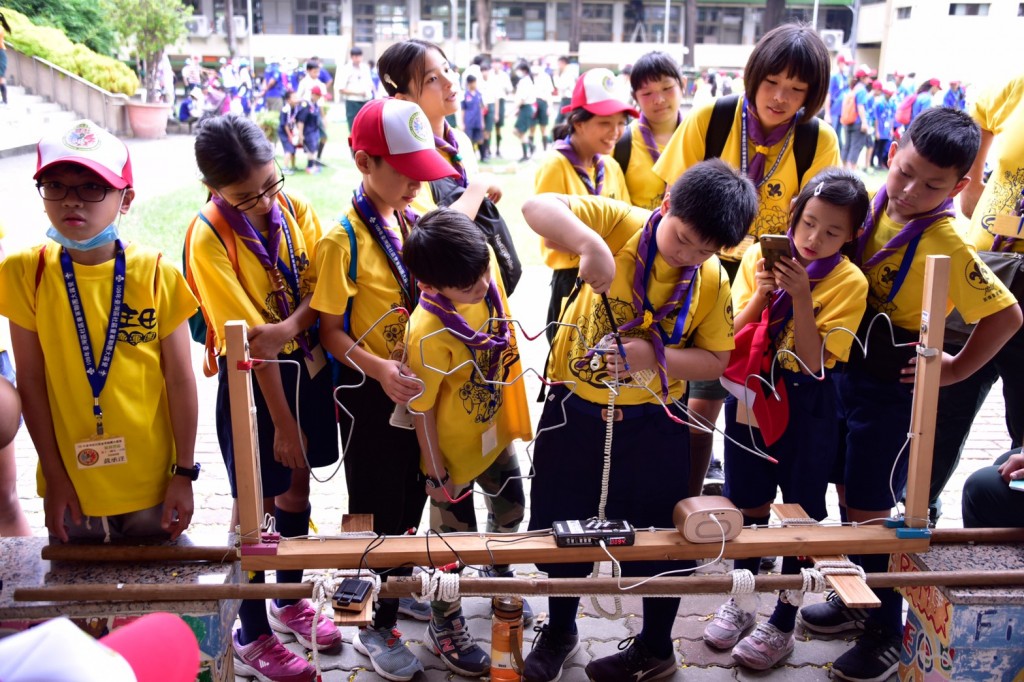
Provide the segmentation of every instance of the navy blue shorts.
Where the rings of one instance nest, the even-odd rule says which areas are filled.
[[[549,392],[538,428],[533,455],[533,475],[530,504],[530,530],[550,528],[555,520],[587,519],[598,514],[604,453],[605,423],[601,416],[602,406],[571,395],[563,405],[568,389],[556,386]],[[670,420],[658,404],[622,407],[624,419],[614,424],[606,518],[626,519],[639,528],[671,528],[675,503],[688,496],[689,465],[689,429]],[[648,575],[688,566],[685,561],[624,562],[623,575]],[[542,564],[537,566],[555,577],[581,576],[588,574],[593,564]]]
[[[279,137],[284,153],[289,154],[294,154],[296,150],[295,146],[290,140],[287,134],[279,131]]]
[[[827,516],[825,497],[838,446],[838,426],[836,422],[835,389],[830,378],[820,381],[806,375],[784,372],[790,408],[789,426],[781,438],[770,447],[765,445],[759,430],[736,422],[737,400],[731,396],[725,402],[726,427],[724,467],[725,479],[724,494],[740,509],[752,509],[775,500],[777,489],[781,488],[784,502],[800,504],[811,517],[821,520]],[[779,460],[777,465],[743,449],[729,439],[769,454]]]
[[[307,439],[307,459],[311,468],[327,466],[338,461],[339,454],[337,421],[332,392],[332,373],[329,365],[325,365],[313,379],[309,377],[303,352],[299,350],[292,353],[279,355],[280,360],[297,360],[302,368],[299,377],[300,426]],[[261,479],[263,498],[272,497],[286,492],[290,487],[292,470],[277,462],[274,457],[274,426],[257,379],[253,375],[252,385],[257,421]],[[232,497],[237,498],[237,491],[226,359],[219,357],[218,391],[216,405],[216,420],[218,439],[227,471]],[[295,411],[294,399],[297,368],[293,363],[279,364],[284,391],[293,415]]]
[[[846,502],[849,507],[867,511],[889,510],[901,496],[907,480],[909,449],[907,434],[910,428],[913,385],[880,379],[873,376],[861,365],[855,367],[847,365],[844,372],[835,372],[833,379],[837,394],[838,423],[846,425],[845,436],[841,434],[836,466],[838,476],[834,475],[833,480],[846,486]]]

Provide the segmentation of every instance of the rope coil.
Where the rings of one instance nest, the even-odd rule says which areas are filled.
[[[753,594],[755,590],[755,577],[753,573],[746,569],[734,569],[730,574],[732,581],[731,594]]]
[[[421,590],[419,595],[413,595],[420,602],[434,601],[454,602],[460,597],[459,582],[459,574],[455,573],[433,572],[424,572],[419,574],[421,582]]]

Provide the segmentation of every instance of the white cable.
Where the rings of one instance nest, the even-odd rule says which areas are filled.
[[[609,492],[611,460],[615,417],[615,402],[617,394],[618,382],[616,378],[615,385],[604,382],[608,389],[608,395],[605,425],[605,435],[600,493],[597,517],[602,520],[606,519],[605,512]],[[591,604],[599,615],[609,620],[616,620],[622,618],[622,607],[621,598],[617,595],[613,597],[614,610],[610,611],[606,610],[599,602],[597,595],[592,595]],[[618,562],[612,557],[612,577],[621,578],[621,568]],[[595,561],[592,573],[593,577],[599,577],[601,562]],[[605,552],[611,557],[602,540],[601,546],[605,548]]]

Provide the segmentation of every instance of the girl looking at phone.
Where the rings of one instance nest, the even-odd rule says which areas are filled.
[[[726,425],[724,494],[743,512],[744,525],[768,523],[770,504],[781,487],[784,502],[800,504],[809,515],[820,521],[826,516],[825,495],[838,444],[834,389],[828,373],[837,361],[846,361],[854,335],[842,332],[827,333],[839,327],[856,330],[865,311],[868,283],[861,270],[840,253],[843,246],[857,237],[869,206],[866,188],[855,174],[833,167],[816,175],[793,202],[788,233],[789,255],[782,256],[769,271],[758,243],[745,252],[732,290],[737,334],[749,324],[767,320],[771,337],[769,352],[776,356],[776,377],[782,377],[789,406],[789,421],[781,437],[767,446],[759,430],[738,418],[738,409],[747,412],[732,395],[725,402]],[[726,601],[704,631],[705,642],[717,649],[732,649],[733,658],[743,665],[758,670],[770,669],[794,650],[793,632],[798,605],[780,597],[772,617],[743,639],[739,639],[755,625],[756,605],[751,594]],[[736,559],[734,568],[758,573],[760,558]],[[798,574],[803,563],[795,557],[783,558],[782,574]],[[776,465],[751,453],[746,448],[767,452],[779,461]]]

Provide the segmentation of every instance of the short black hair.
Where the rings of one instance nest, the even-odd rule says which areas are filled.
[[[826,98],[830,81],[831,59],[827,48],[817,32],[809,24],[787,23],[774,28],[763,36],[751,53],[744,69],[745,94],[748,102],[754,102],[759,85],[770,75],[783,74],[804,82],[808,85],[803,115],[798,123],[807,123],[820,111]]]
[[[477,80],[476,76],[472,74],[470,74],[466,76],[466,82],[467,84],[471,83],[475,83]]]
[[[359,56],[363,54],[363,50],[359,47],[357,46],[353,46],[350,50],[350,56]]]
[[[404,263],[415,278],[424,284],[437,288],[451,287],[460,289],[470,287],[482,277],[490,266],[490,254],[486,239],[474,222],[463,213],[447,208],[441,208],[430,211],[421,217],[405,240],[402,253]]]
[[[633,66],[630,76],[630,82],[631,88],[634,93],[649,82],[659,80],[666,77],[675,79],[682,88],[684,81],[683,77],[675,60],[666,53],[658,51],[652,51],[641,56]]]
[[[753,183],[746,177],[718,158],[700,162],[691,167],[671,186],[669,200],[669,214],[678,218],[689,225],[703,240],[716,245],[720,248],[730,248],[740,243],[746,235],[758,211],[759,197]]]
[[[852,236],[856,236],[857,230],[862,226],[870,206],[869,196],[864,183],[854,172],[836,167],[831,167],[823,170],[808,182],[797,196],[791,212],[790,227],[794,229],[810,199],[815,197],[831,205],[846,208],[853,228]]]
[[[931,163],[942,168],[955,168],[960,179],[966,176],[980,148],[981,134],[979,126],[966,112],[946,107],[928,108],[915,118],[900,141],[900,147],[909,144],[915,148],[919,154]]]

